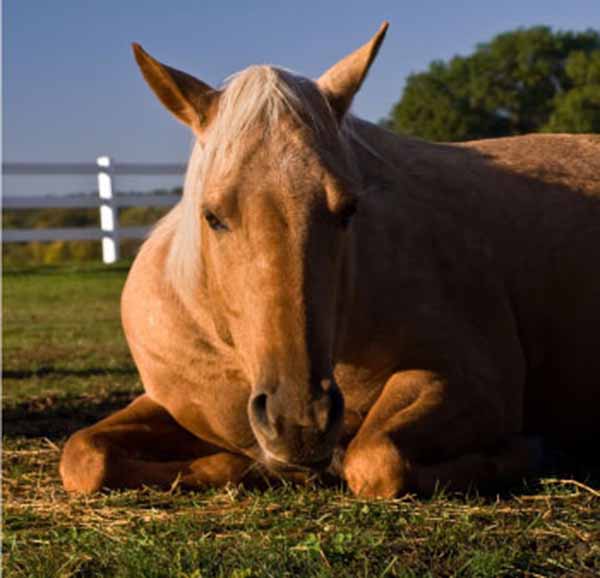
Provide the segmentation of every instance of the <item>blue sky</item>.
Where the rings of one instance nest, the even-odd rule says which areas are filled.
[[[432,59],[470,53],[477,43],[488,40],[495,34],[515,28],[543,24],[556,28],[578,30],[600,25],[600,0],[454,0],[384,1],[344,0],[320,1],[224,0],[207,2],[200,0],[3,0],[3,152],[5,161],[91,161],[103,153],[124,161],[155,162],[184,162],[189,154],[191,138],[186,129],[161,108],[143,82],[131,56],[130,41],[138,41],[154,56],[215,86],[232,73],[254,63],[279,64],[313,77],[368,39],[386,18],[391,24],[388,35],[373,69],[354,105],[354,113],[374,121],[386,115],[400,95],[407,74],[424,69]]]

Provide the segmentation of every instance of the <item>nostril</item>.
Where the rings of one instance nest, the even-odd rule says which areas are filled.
[[[257,420],[262,425],[268,426],[267,405],[267,394],[263,393],[254,397],[251,403],[253,415]]]
[[[268,411],[268,394],[262,393],[255,396],[251,401],[250,409],[256,426],[258,426],[262,433],[271,438],[277,437],[277,432],[274,424],[270,418]]]
[[[341,391],[337,385],[333,385],[329,391],[329,394],[331,402],[329,416],[329,427],[340,427],[342,423],[345,410],[345,401]]]

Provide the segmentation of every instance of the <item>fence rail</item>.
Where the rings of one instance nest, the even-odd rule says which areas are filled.
[[[86,163],[24,163],[14,162],[2,163],[3,174],[24,176],[47,175],[97,175],[98,187],[98,196],[86,195],[3,197],[3,205],[4,209],[21,210],[40,208],[98,208],[100,216],[100,227],[57,228],[41,229],[3,229],[3,242],[27,242],[34,241],[43,242],[59,240],[101,240],[103,260],[106,265],[115,262],[119,257],[119,243],[121,239],[129,238],[144,239],[151,227],[147,226],[135,227],[119,227],[118,218],[118,209],[126,206],[149,207],[169,207],[175,205],[181,197],[175,194],[113,194],[114,175],[182,175],[185,171],[185,165],[171,164],[113,163],[108,156],[98,157],[96,164]]]
[[[66,228],[32,229],[25,229],[21,230],[17,229],[7,230],[3,231],[3,242],[44,242],[60,240],[68,241],[87,240],[102,240],[107,233],[98,227],[70,227]],[[147,235],[151,228],[150,226],[138,226],[136,227],[120,227],[114,237],[117,241],[125,238],[144,239]]]

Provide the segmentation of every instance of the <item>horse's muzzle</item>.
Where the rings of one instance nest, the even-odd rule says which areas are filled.
[[[334,380],[324,380],[312,389],[313,393],[307,401],[290,388],[281,387],[273,388],[258,388],[249,401],[248,412],[250,423],[265,457],[265,464],[274,469],[283,469],[287,466],[294,468],[320,470],[328,466],[334,448],[343,422],[344,406],[343,396]]]

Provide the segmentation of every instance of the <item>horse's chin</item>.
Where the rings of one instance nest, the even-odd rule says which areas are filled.
[[[292,472],[319,473],[325,472],[331,464],[333,456],[333,452],[328,456],[322,459],[316,461],[306,462],[296,462],[282,459],[263,447],[261,461],[267,468],[275,473],[283,474]]]

